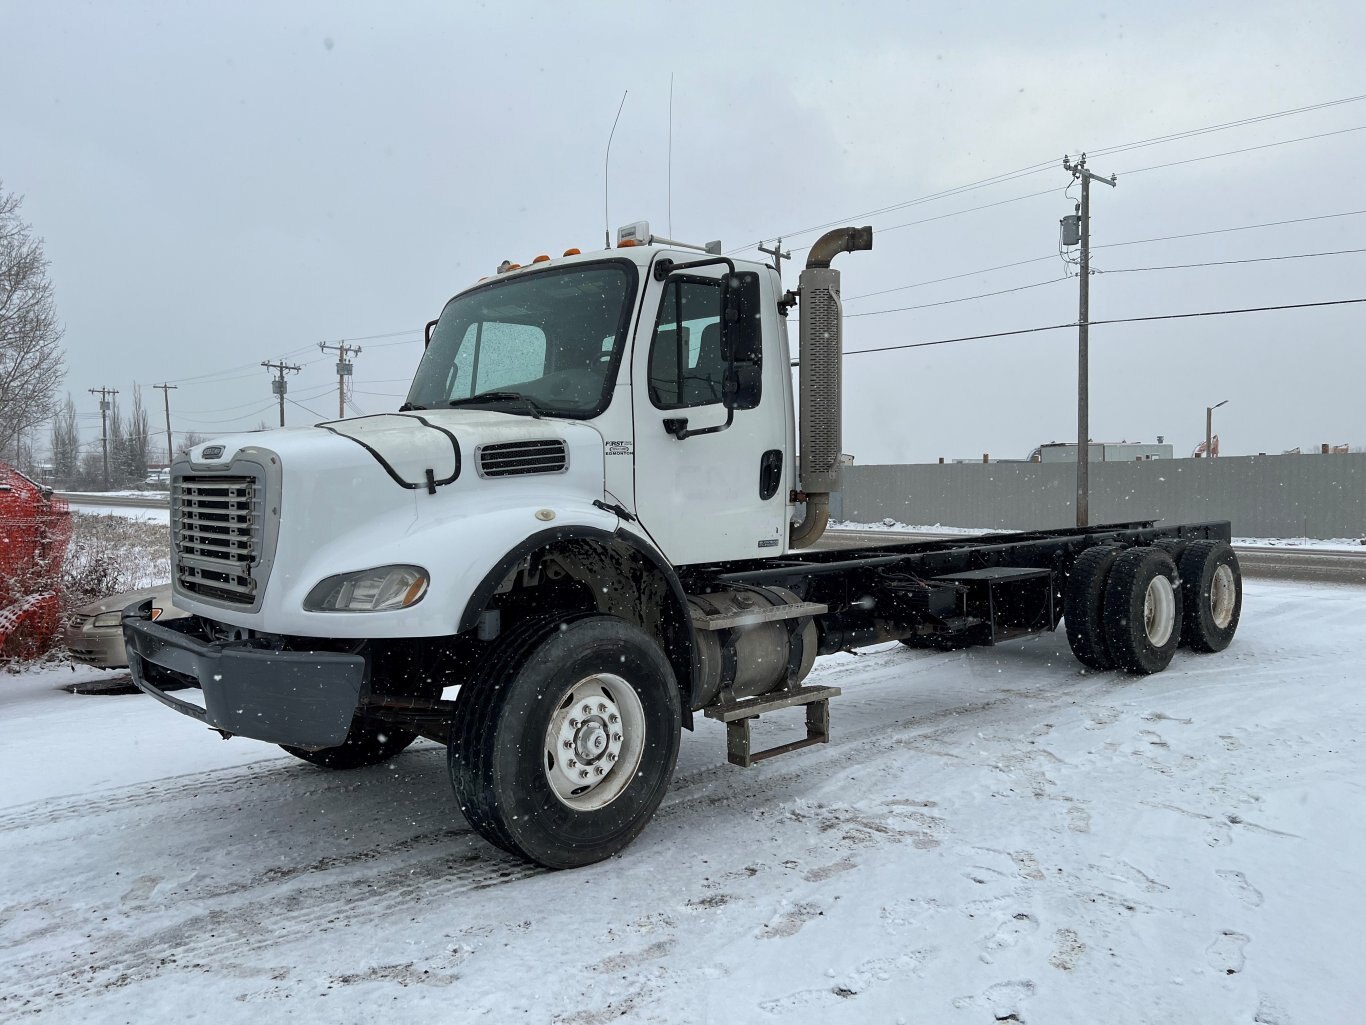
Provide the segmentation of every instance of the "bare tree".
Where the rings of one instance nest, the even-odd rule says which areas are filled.
[[[19,215],[21,197],[5,192],[0,182],[0,458],[15,455],[22,434],[47,421],[55,410],[55,397],[65,372],[60,328],[42,240],[33,235],[30,227]]]
[[[132,409],[111,434],[111,463],[114,474],[122,486],[139,485],[147,478],[149,456],[149,429],[148,416],[142,401],[140,386],[135,384],[133,390]]]
[[[79,464],[80,437],[75,403],[68,392],[65,404],[58,410],[52,422],[50,446],[54,478],[63,485],[69,485],[76,476]]]
[[[175,453],[177,457],[187,456],[190,450],[208,440],[205,436],[199,434],[194,432],[189,432],[183,436],[182,440],[175,446]]]

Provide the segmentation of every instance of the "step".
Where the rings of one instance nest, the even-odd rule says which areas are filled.
[[[727,753],[729,763],[743,767],[750,767],[760,761],[818,744],[828,743],[830,734],[829,699],[842,693],[840,688],[825,686],[805,686],[726,703],[718,703],[703,709],[704,716],[724,722],[727,729]],[[806,738],[757,752],[752,749],[750,722],[761,714],[797,706],[806,708]]]

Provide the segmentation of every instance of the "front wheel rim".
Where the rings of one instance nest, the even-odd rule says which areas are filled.
[[[574,683],[563,693],[544,735],[542,759],[545,775],[558,801],[576,811],[595,811],[613,802],[626,790],[639,769],[645,745],[645,719],[643,705],[637,692],[622,676],[599,672]]]
[[[1236,602],[1236,587],[1231,567],[1225,564],[1219,566],[1214,573],[1210,591],[1210,615],[1218,629],[1226,629],[1231,623]]]
[[[1149,582],[1145,592],[1144,605],[1144,621],[1145,631],[1149,641],[1157,648],[1161,648],[1168,642],[1175,628],[1175,592],[1170,580],[1166,576],[1160,575]]]

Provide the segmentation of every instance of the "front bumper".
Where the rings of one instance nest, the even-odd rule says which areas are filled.
[[[68,625],[65,629],[63,639],[72,661],[98,668],[119,668],[127,665],[123,635],[118,627],[93,628],[88,621],[81,625]]]
[[[172,708],[226,734],[239,735],[277,744],[317,749],[339,746],[347,736],[366,679],[366,660],[363,656],[321,651],[297,651],[266,648],[253,641],[209,642],[193,634],[193,617],[162,623],[150,620],[150,599],[124,609],[122,628],[131,676],[139,689]],[[164,687],[188,685],[202,690],[204,707],[166,694]]]

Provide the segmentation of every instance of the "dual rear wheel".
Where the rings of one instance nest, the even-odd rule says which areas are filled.
[[[1223,650],[1232,640],[1241,610],[1241,578],[1235,552],[1222,541],[1163,542],[1160,546],[1123,549],[1106,545],[1086,550],[1077,558],[1070,573],[1064,599],[1064,615],[1069,643],[1082,664],[1098,670],[1116,669],[1146,675],[1166,669],[1179,645],[1206,652]]]

